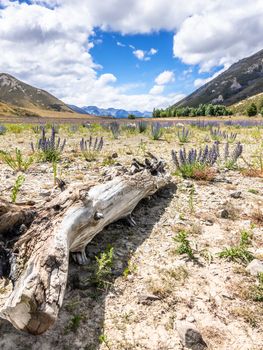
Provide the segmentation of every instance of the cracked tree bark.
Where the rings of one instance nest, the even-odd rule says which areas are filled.
[[[31,224],[29,228],[16,242],[11,250],[0,248],[0,316],[9,321],[18,329],[37,335],[44,333],[54,324],[63,301],[67,280],[69,255],[71,251],[76,262],[84,265],[86,261],[85,248],[95,235],[101,231],[109,224],[130,215],[141,199],[154,193],[160,188],[169,183],[170,179],[164,169],[164,164],[152,156],[152,161],[146,160],[144,165],[134,160],[130,170],[124,170],[112,176],[107,182],[99,184],[90,183],[77,186],[73,184],[55,198],[42,207],[34,208],[23,208],[4,202],[0,202],[0,234],[6,234],[25,222]],[[12,218],[7,225],[6,219],[8,214]],[[9,266],[3,264],[7,258]]]

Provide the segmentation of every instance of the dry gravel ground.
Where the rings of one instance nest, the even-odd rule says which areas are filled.
[[[197,329],[195,341],[187,346],[192,349],[235,350],[263,350],[263,315],[262,302],[252,301],[259,280],[247,272],[244,264],[219,258],[218,253],[227,247],[239,244],[241,232],[245,230],[253,237],[248,249],[259,259],[263,259],[263,222],[253,214],[262,208],[263,194],[263,178],[244,177],[238,170],[232,171],[221,169],[213,182],[196,181],[173,176],[171,185],[153,196],[142,201],[134,211],[135,227],[130,227],[124,222],[118,222],[110,225],[87,246],[87,254],[90,260],[90,266],[80,267],[71,262],[68,286],[58,323],[44,335],[36,337],[18,332],[6,321],[0,319],[0,350],[40,350],[63,349],[92,350],[96,349],[127,350],[171,350],[188,349],[181,340],[186,329]],[[60,131],[68,140],[65,152],[59,165],[60,176],[67,182],[101,179],[105,170],[109,165],[108,156],[116,152],[119,156],[114,161],[128,166],[134,156],[141,159],[147,150],[166,160],[168,171],[174,172],[170,152],[179,147],[175,129],[167,130],[161,140],[154,141],[144,134],[123,132],[118,140],[113,140],[109,132],[96,130],[92,134],[105,135],[104,151],[95,162],[87,163],[80,154],[78,144],[82,136],[88,137],[90,131],[82,130],[70,134],[65,126]],[[58,190],[53,187],[52,165],[48,163],[34,163],[26,174],[26,180],[18,196],[18,201],[45,201],[49,195],[55,195]],[[97,256],[106,249],[109,243],[114,249],[113,267],[107,283],[99,287],[91,283]],[[238,138],[244,145],[244,157],[251,163],[263,139],[263,129],[237,129]],[[21,148],[24,154],[30,153],[29,142],[37,137],[31,130],[25,130],[20,133],[9,132],[0,138],[0,149]],[[3,197],[9,198],[11,189],[17,176],[4,162],[1,166],[0,192]],[[194,253],[194,259],[190,259],[186,254],[179,255],[176,251],[178,245],[173,239],[182,230],[187,231],[189,241]],[[208,132],[192,129],[191,141],[186,147],[203,145]],[[228,218],[222,218],[222,210],[227,210]],[[203,337],[198,341],[198,333]]]

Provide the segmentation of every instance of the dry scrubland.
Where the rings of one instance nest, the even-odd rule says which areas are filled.
[[[183,133],[181,127],[166,127],[158,140],[152,140],[150,128],[143,132],[123,126],[119,136],[115,139],[110,131],[97,125],[87,128],[62,124],[58,130],[60,138],[68,140],[58,162],[50,162],[39,159],[39,151],[33,154],[34,161],[24,173],[25,181],[17,194],[17,202],[33,201],[37,202],[46,201],[61,190],[54,187],[54,174],[67,183],[80,182],[92,179],[102,179],[106,169],[119,163],[128,166],[134,157],[142,161],[147,151],[165,160],[172,175],[171,185],[149,198],[142,201],[134,211],[135,227],[129,227],[124,221],[111,224],[87,246],[88,266],[80,267],[71,262],[67,290],[59,319],[55,326],[44,335],[36,337],[18,332],[6,321],[0,319],[0,348],[4,350],[94,349],[129,350],[134,349],[165,350],[184,349],[183,340],[186,329],[195,328],[203,338],[203,342],[196,336],[194,341],[186,344],[193,349],[258,350],[263,349],[263,274],[252,276],[245,268],[254,257],[263,261],[263,215],[262,211],[263,191],[263,129],[259,127],[243,128],[221,126],[221,131],[237,133],[236,139],[229,143],[230,154],[239,141],[243,146],[243,153],[236,163],[226,162],[222,159],[226,140],[222,135],[213,137],[218,139],[221,157],[212,167],[199,167],[194,174],[195,179],[182,177],[172,160],[171,151],[186,148],[212,146],[214,142],[208,128],[188,127],[190,134],[185,144],[180,143],[177,132]],[[30,126],[9,125],[5,134],[0,136],[0,149],[14,154],[15,147],[19,148],[26,159],[32,154],[30,142],[35,144],[40,134]],[[19,174],[8,166],[2,153],[0,181],[1,196],[10,200],[12,189]],[[103,150],[96,152],[83,152],[90,161],[86,161],[79,145],[81,138],[89,139],[90,135],[104,138]]]

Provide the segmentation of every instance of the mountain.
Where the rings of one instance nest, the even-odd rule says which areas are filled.
[[[175,104],[174,107],[186,107],[184,106],[196,107],[200,104],[206,104],[210,103],[215,104],[223,104],[227,106],[234,104],[249,97],[263,92],[263,49],[255,54],[249,57],[243,59],[234,64],[228,69],[206,84],[198,89],[187,97]]]
[[[82,114],[88,114],[85,110],[80,107],[76,106],[77,105],[68,104],[67,106],[72,110],[77,113]]]
[[[117,118],[128,118],[128,115],[131,114],[135,115],[137,117],[143,118],[152,117],[152,112],[146,112],[148,111],[142,112],[136,110],[134,111],[129,111],[122,109],[109,108],[107,109],[99,108],[95,106],[85,106],[80,109],[82,110],[87,114],[97,116],[105,116]],[[77,111],[77,110],[73,108],[77,106],[74,106],[70,105],[70,106],[73,110]],[[76,108],[79,109],[79,107]]]
[[[34,109],[49,110],[63,112],[73,112],[66,104],[49,93],[41,89],[36,88],[29,85],[23,82],[8,74],[2,73],[0,76],[0,102],[10,105],[23,108]]]

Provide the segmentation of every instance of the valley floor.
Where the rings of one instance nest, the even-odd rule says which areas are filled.
[[[260,289],[258,278],[246,270],[247,263],[239,260],[233,261],[219,257],[219,253],[229,246],[239,246],[242,233],[246,232],[249,239],[249,251],[256,258],[263,261],[263,217],[259,215],[263,201],[263,177],[245,177],[239,170],[220,169],[212,182],[191,180],[172,175],[171,185],[141,202],[135,210],[133,216],[137,225],[131,228],[124,222],[118,222],[110,225],[86,247],[90,265],[83,267],[71,263],[67,290],[58,321],[52,329],[42,336],[35,337],[17,331],[6,321],[0,319],[0,350],[49,350],[53,349],[64,350],[70,349],[83,350],[176,350],[187,349],[182,340],[186,330],[193,328],[202,336],[203,342],[197,336],[189,349],[205,349],[220,350],[263,350],[263,314],[262,301],[256,301],[256,295]],[[113,139],[109,132],[97,128],[92,131],[93,135],[104,135],[105,143],[103,151],[95,162],[86,162],[78,150],[81,137],[89,138],[90,130],[71,131],[62,126],[59,132],[61,137],[67,137],[67,146],[58,167],[58,175],[68,183],[103,178],[104,171],[114,161],[126,165],[135,157],[142,160],[147,150],[165,160],[171,174],[175,171],[171,158],[171,150],[181,148],[177,138],[177,130],[166,130],[162,138],[154,141],[146,134],[130,133],[124,130],[118,139]],[[32,200],[40,202],[57,193],[58,189],[54,189],[52,164],[35,162],[28,171],[25,182],[18,196],[18,202]],[[252,162],[263,139],[263,129],[253,128],[230,129],[238,133],[237,140],[244,145],[244,158]],[[35,142],[38,136],[29,129],[18,133],[10,131],[0,137],[0,149],[7,150],[18,147],[26,154],[30,153],[30,141]],[[98,287],[90,283],[99,253],[107,250],[109,243],[114,252],[113,265],[106,282]],[[9,199],[11,189],[17,176],[2,160],[0,175],[0,195]],[[191,128],[191,138],[186,148],[203,146],[209,135],[209,131]],[[178,254],[178,243],[174,239],[181,231],[186,232],[193,254]],[[247,166],[241,159],[240,166]],[[115,153],[114,158],[108,157]]]

